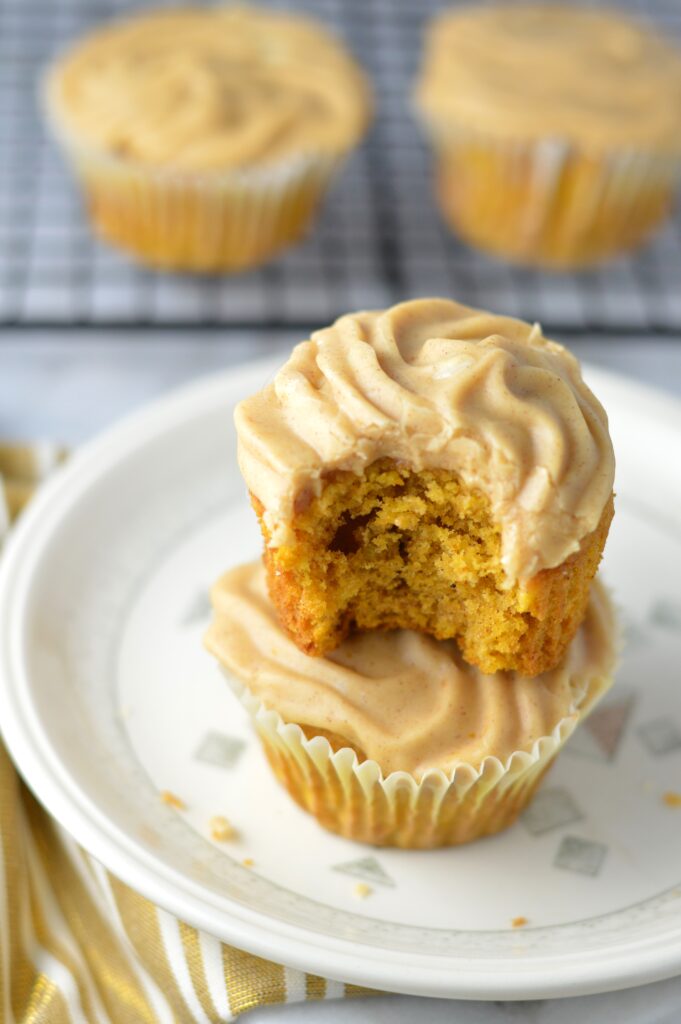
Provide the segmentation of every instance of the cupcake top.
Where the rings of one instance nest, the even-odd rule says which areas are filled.
[[[593,585],[588,612],[560,667],[530,680],[514,672],[485,675],[462,660],[454,641],[440,641],[409,631],[356,633],[325,659],[303,655],[280,625],[267,595],[264,569],[259,561],[228,572],[213,588],[214,619],[205,639],[209,651],[258,699],[288,722],[334,734],[364,757],[376,761],[385,773],[401,769],[419,777],[432,768],[448,773],[464,762],[478,769],[487,757],[497,757],[504,765],[515,751],[531,752],[533,745],[569,719],[574,725],[609,685],[615,662],[614,621],[610,600],[598,581]]]
[[[681,51],[662,37],[614,12],[569,5],[508,5],[472,7],[442,13],[429,25],[422,74],[417,89],[417,104],[436,131],[461,126],[519,139],[555,139],[574,142],[602,151],[615,147],[645,146],[678,152],[681,147]]]
[[[370,111],[370,93],[365,78],[346,50],[315,22],[288,14],[232,6],[228,7],[163,10],[117,22],[81,41],[56,65],[49,78],[48,100],[59,128],[72,137],[120,158],[182,170],[221,170],[274,162],[306,152],[340,154],[351,148],[363,133]]]
[[[376,459],[391,458],[415,469],[440,468],[456,472],[467,486],[485,493],[501,531],[502,561],[508,581],[528,579],[541,570],[561,564],[597,526],[613,488],[614,460],[605,411],[581,378],[579,363],[565,348],[544,338],[538,325],[475,310],[449,300],[423,299],[402,303],[386,310],[347,315],[297,346],[272,383],[236,407],[239,465],[251,493],[262,503],[271,547],[287,543],[296,511],[321,490],[325,474],[338,469],[360,473]]]

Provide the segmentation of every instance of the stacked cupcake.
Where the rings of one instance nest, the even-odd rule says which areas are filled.
[[[527,803],[561,746],[610,685],[615,661],[615,623],[609,597],[595,577],[613,513],[614,459],[604,410],[583,381],[578,362],[562,346],[544,339],[538,326],[477,311],[450,301],[430,299],[403,303],[384,311],[349,314],[297,346],[270,386],[237,406],[239,460],[265,540],[264,561],[228,571],[213,589],[214,618],[206,641],[250,712],[274,772],[298,803],[334,832],[368,843],[423,848],[462,843],[509,826]]]

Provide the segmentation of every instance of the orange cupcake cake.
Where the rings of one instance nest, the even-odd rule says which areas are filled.
[[[370,90],[364,76],[345,48],[314,20],[249,5],[161,9],[115,22],[76,44],[51,70],[46,83],[46,107],[49,123],[83,185],[96,232],[155,266],[199,271],[239,270],[259,264],[305,232],[332,177],[364,133],[371,111]]]
[[[321,657],[337,648],[352,630],[410,629],[440,639],[457,639],[464,659],[484,672],[516,671],[530,677],[557,667],[583,618],[613,512],[614,458],[604,410],[582,379],[578,362],[565,348],[544,338],[538,326],[478,311],[447,300],[425,299],[402,303],[387,310],[347,315],[298,346],[270,385],[236,407],[239,462],[262,527],[269,594],[283,625],[302,652]]]
[[[631,249],[645,240],[670,210],[681,172],[681,51],[669,41],[614,10],[593,10],[578,4],[499,4],[458,7],[438,14],[427,30],[422,68],[416,90],[418,112],[434,151],[437,198],[445,218],[463,239],[510,260],[564,269],[591,264]]]
[[[615,659],[615,627],[610,599],[598,582],[594,584],[584,620],[559,666],[531,680],[516,673],[484,674],[464,663],[455,643],[405,631],[354,634],[327,658],[312,658],[300,651],[283,629],[268,598],[263,566],[257,562],[229,571],[213,588],[214,617],[205,640],[208,648],[219,661],[250,714],[273,771],[294,799],[325,827],[348,838],[367,843],[424,849],[467,842],[509,827],[524,808],[564,742],[610,686]]]

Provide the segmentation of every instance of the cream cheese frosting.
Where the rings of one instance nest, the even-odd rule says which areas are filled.
[[[76,139],[126,159],[184,170],[220,170],[267,163],[305,152],[341,154],[353,146],[364,131],[370,110],[369,88],[363,74],[344,48],[312,20],[272,11],[227,6],[159,11],[114,23],[81,42],[54,68],[47,95],[62,127]]]
[[[444,12],[432,22],[427,35],[422,71],[415,98],[423,115],[441,130],[462,126],[521,139],[556,139],[586,145],[597,151],[641,145],[678,153],[681,148],[681,50],[660,36],[614,11],[587,9],[581,5],[504,5],[466,8]]]
[[[511,672],[486,675],[464,662],[454,641],[441,641],[409,631],[356,633],[326,658],[311,658],[299,650],[280,625],[267,595],[264,569],[259,561],[230,570],[212,589],[214,618],[206,637],[206,648],[257,698],[287,721],[337,734],[366,757],[377,762],[385,774],[395,770],[409,771],[418,778],[432,768],[448,772],[465,763],[477,768],[491,755],[504,763],[515,751],[530,751],[537,740],[550,735],[562,721],[581,718],[610,684],[616,658],[613,608],[606,592],[598,580],[593,585],[587,614],[560,667],[530,679]]]
[[[472,309],[449,300],[423,299],[402,303],[386,310],[350,314],[298,345],[270,385],[238,405],[235,413],[240,468],[251,493],[262,503],[271,547],[288,542],[297,503],[321,491],[325,473],[339,469],[360,473],[376,459],[391,458],[415,469],[440,468],[456,472],[467,485],[486,494],[501,531],[503,564],[508,581],[527,580],[541,570],[561,564],[597,526],[613,488],[614,458],[605,411],[582,379],[578,361],[561,345],[544,339],[538,326]]]

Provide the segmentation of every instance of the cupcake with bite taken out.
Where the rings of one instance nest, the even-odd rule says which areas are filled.
[[[316,657],[332,653],[353,630],[412,630],[443,640],[456,640],[465,660],[485,673],[512,671],[531,677],[558,667],[587,610],[590,586],[602,553],[613,512],[614,460],[605,411],[583,380],[577,360],[562,346],[544,338],[539,327],[436,298],[401,303],[387,310],[346,315],[297,346],[272,383],[237,406],[238,457],[262,530],[269,595],[283,626],[301,650]]]

